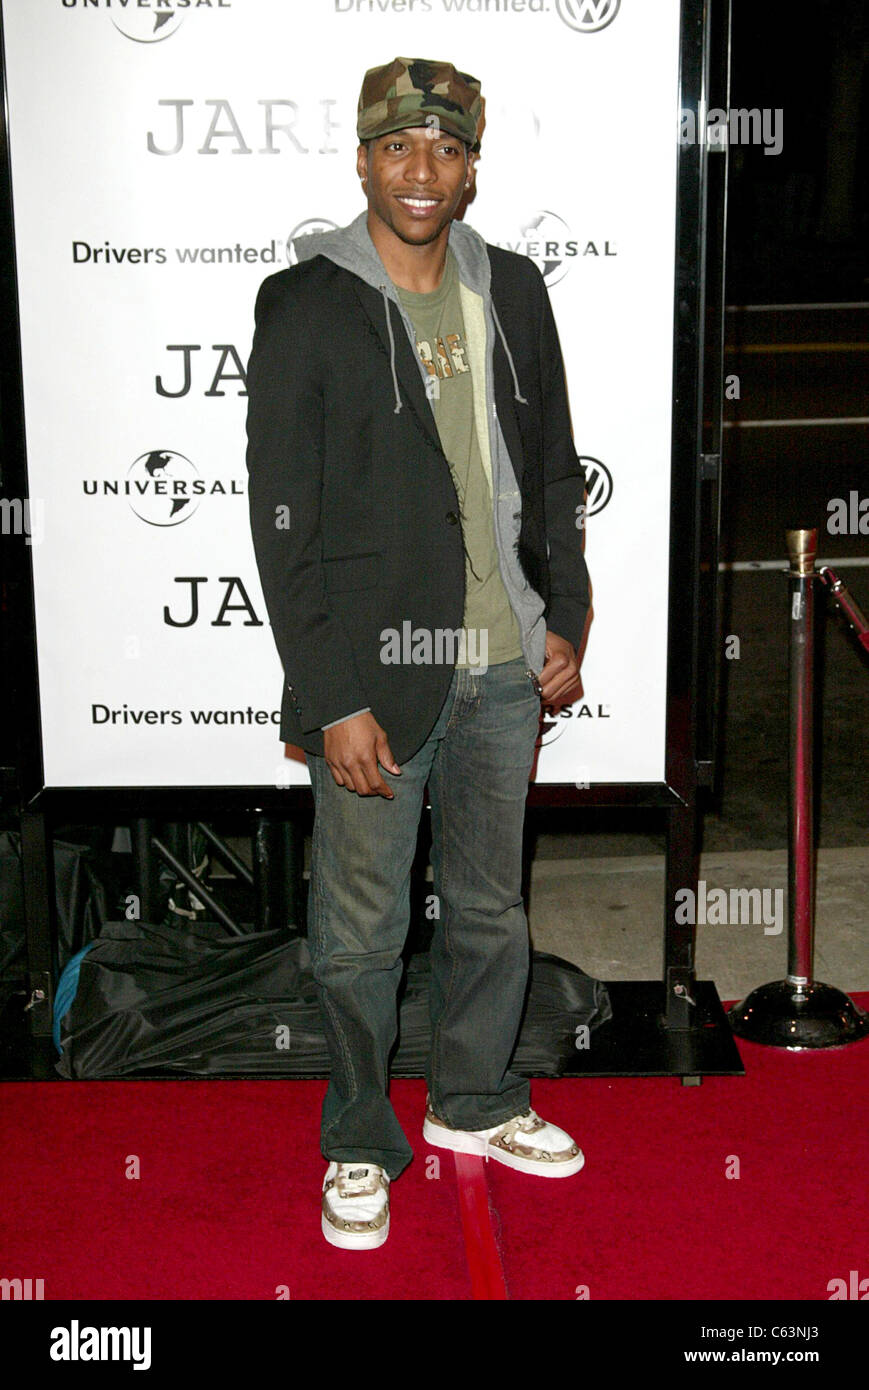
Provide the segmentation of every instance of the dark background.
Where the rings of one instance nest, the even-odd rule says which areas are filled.
[[[783,108],[784,147],[778,156],[767,156],[759,147],[730,149],[728,261],[728,300],[732,303],[771,303],[835,300],[857,301],[869,298],[869,8],[864,0],[800,0],[785,4],[772,0],[732,0],[731,108]]]

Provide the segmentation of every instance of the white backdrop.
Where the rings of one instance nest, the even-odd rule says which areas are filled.
[[[150,0],[3,0],[30,499],[45,523],[32,548],[45,779],[47,786],[285,785],[308,781],[304,762],[285,757],[276,722],[283,678],[269,627],[248,529],[242,371],[250,351],[256,290],[264,276],[286,264],[287,236],[308,220],[344,226],[363,206],[354,167],[356,104],[363,71],[399,55],[445,58],[481,79],[487,114],[476,197],[466,219],[490,241],[535,256],[547,276],[567,367],[575,441],[594,487],[586,550],[596,614],[583,667],[584,698],[545,726],[537,782],[657,782],[664,778],[673,296],[678,118],[678,0],[276,0]],[[198,490],[174,512],[170,493],[180,479]]]

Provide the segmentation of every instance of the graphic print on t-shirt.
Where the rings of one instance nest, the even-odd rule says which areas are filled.
[[[417,339],[417,350],[429,376],[441,379],[447,379],[471,370],[466,358],[466,349],[460,332],[444,334],[435,340],[434,351],[430,340]]]

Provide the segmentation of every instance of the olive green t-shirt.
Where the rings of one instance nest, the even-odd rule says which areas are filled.
[[[474,415],[473,385],[460,299],[458,268],[452,251],[448,249],[444,274],[439,289],[429,293],[418,293],[395,287],[414,328],[419,354],[429,376],[429,393],[442,448],[449,464],[459,501],[466,562],[466,594],[463,624],[465,635],[463,658],[456,662],[458,666],[499,664],[522,655],[519,627],[501,578],[494,533],[492,497],[478,446]]]

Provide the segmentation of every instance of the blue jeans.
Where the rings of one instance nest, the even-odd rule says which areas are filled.
[[[521,892],[522,835],[528,783],[539,726],[540,704],[522,658],[477,670],[456,667],[446,700],[426,742],[396,776],[380,768],[395,797],[363,796],[336,784],[323,757],[307,755],[315,806],[308,916],[309,945],[331,1059],[331,1077],[322,1112],[321,1148],[329,1161],[378,1163],[394,1179],[412,1159],[412,1151],[388,1098],[388,1059],[397,1034],[397,992],[403,969],[401,954],[409,928],[411,871],[427,782],[432,816],[432,865],[438,913],[430,956],[432,1044],[426,1074],[434,1112],[455,1129],[487,1129],[529,1108],[530,1083],[509,1070],[524,1004],[529,968],[529,933]]]

